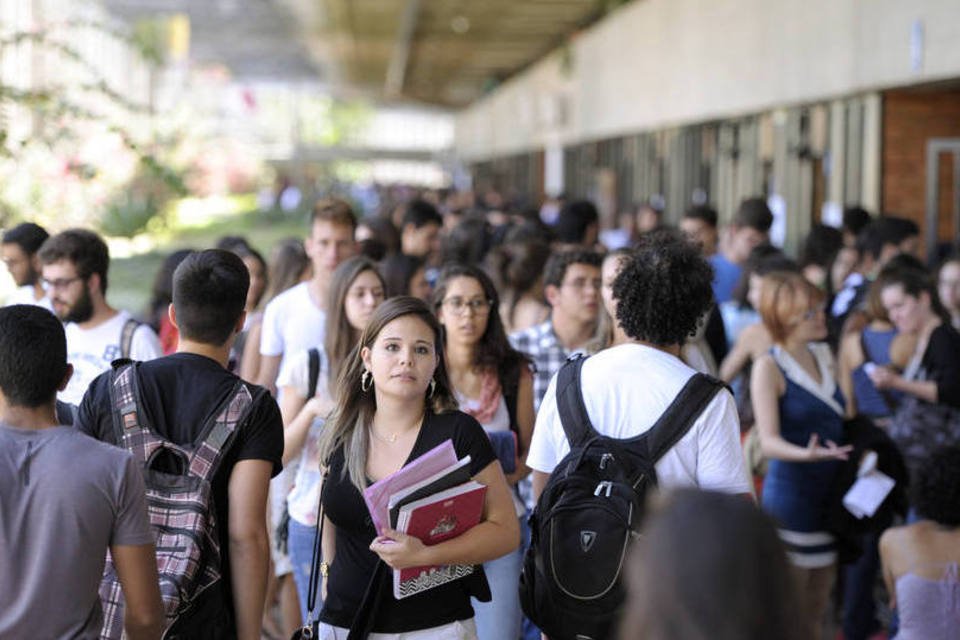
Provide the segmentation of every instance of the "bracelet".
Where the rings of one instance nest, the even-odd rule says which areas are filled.
[[[329,573],[329,564],[326,562],[321,562],[319,565],[320,573],[323,578],[327,578]]]

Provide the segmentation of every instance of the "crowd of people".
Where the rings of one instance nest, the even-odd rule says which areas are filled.
[[[762,198],[745,199],[724,226],[710,206],[692,206],[672,228],[656,198],[629,211],[619,228],[602,230],[596,206],[585,200],[552,200],[540,209],[509,206],[501,196],[427,191],[400,201],[384,200],[381,212],[361,219],[347,201],[325,197],[312,208],[304,237],[281,241],[265,259],[249,239],[235,236],[168,256],[156,276],[147,310],[138,315],[108,304],[109,247],[92,229],[68,229],[52,235],[30,222],[3,232],[2,257],[18,288],[0,313],[0,637],[279,638],[316,623],[318,638],[537,640],[542,632],[522,610],[518,586],[537,534],[529,519],[575,444],[569,438],[569,389],[557,381],[560,368],[579,355],[579,417],[602,437],[630,443],[656,429],[699,372],[723,381],[653,463],[659,488],[623,571],[624,600],[610,623],[620,638],[667,640],[710,638],[818,638],[836,626],[844,639],[960,637],[960,254],[928,248],[933,269],[917,257],[919,230],[910,220],[848,208],[840,229],[817,224],[795,258],[769,243],[773,215]],[[362,497],[364,489],[448,439],[486,490],[481,524],[433,547],[394,529],[377,530]],[[400,600],[391,592],[391,569],[450,564],[483,566],[470,576]],[[859,520],[843,514],[842,495],[871,464],[897,481],[880,510]],[[583,552],[613,544],[593,531],[578,531]]]

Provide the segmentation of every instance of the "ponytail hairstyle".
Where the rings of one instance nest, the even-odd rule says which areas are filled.
[[[351,481],[361,492],[367,487],[366,472],[369,443],[369,429],[377,409],[375,389],[362,390],[361,377],[365,369],[360,352],[364,347],[371,348],[382,331],[389,323],[401,317],[415,316],[430,328],[434,336],[434,346],[437,363],[433,378],[435,385],[433,392],[427,391],[424,398],[425,410],[438,414],[457,409],[457,403],[445,369],[441,327],[428,305],[419,299],[408,296],[398,296],[387,300],[376,309],[357,343],[350,351],[340,370],[337,380],[335,393],[336,409],[327,422],[319,438],[320,463],[327,466],[337,450],[342,446],[345,460],[344,475],[349,475]]]

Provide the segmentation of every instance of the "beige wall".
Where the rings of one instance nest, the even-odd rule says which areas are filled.
[[[565,50],[556,51],[457,116],[456,149],[464,160],[489,158],[527,150],[763,111],[778,106],[811,102],[883,88],[908,85],[960,76],[960,0],[635,0],[576,38]],[[922,25],[922,60],[919,69],[912,68],[911,40],[916,20]]]

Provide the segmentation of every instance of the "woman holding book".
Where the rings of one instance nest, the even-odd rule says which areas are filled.
[[[366,257],[358,256],[344,261],[333,273],[327,301],[326,335],[324,344],[316,348],[312,356],[308,351],[295,354],[279,378],[281,414],[285,423],[283,465],[297,464],[293,489],[286,499],[289,516],[288,545],[303,618],[307,617],[307,592],[311,566],[313,544],[318,520],[318,504],[321,479],[318,443],[324,419],[333,409],[334,382],[349,353],[375,310],[384,300],[385,284],[374,263]],[[311,377],[311,357],[315,368]]]
[[[470,596],[483,590],[470,578],[449,582],[399,600],[393,596],[391,569],[454,564],[475,565],[504,556],[519,545],[519,527],[510,491],[488,437],[473,417],[455,410],[456,402],[445,369],[440,325],[425,302],[407,296],[387,300],[376,310],[346,362],[337,381],[336,409],[320,436],[320,454],[329,469],[323,493],[324,522],[322,574],[326,574],[320,639],[343,640],[352,624],[362,625],[371,640],[387,638],[409,640],[477,638]],[[452,442],[458,459],[470,455],[470,476],[486,488],[481,522],[458,537],[427,547],[417,538],[386,528],[377,533],[362,495],[369,484],[388,476],[448,439]]]
[[[505,477],[512,487],[531,471],[523,462],[530,442],[535,417],[533,405],[533,378],[528,360],[510,346],[502,325],[497,291],[489,276],[476,267],[456,264],[444,268],[434,289],[434,310],[443,329],[445,364],[460,408],[478,421],[492,439],[504,470],[512,471]],[[484,568],[493,597],[489,603],[474,602],[479,640],[497,640],[520,637],[522,618],[517,588],[522,564],[522,550],[516,549],[501,557],[485,563]],[[525,516],[525,507],[514,492],[513,499],[518,519]]]

